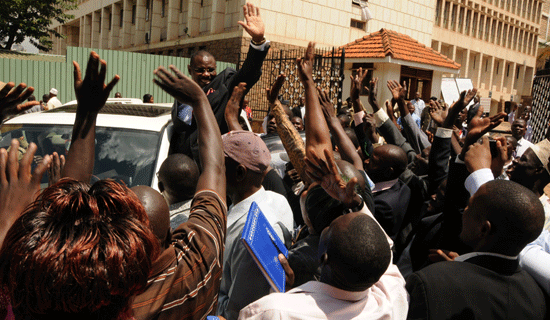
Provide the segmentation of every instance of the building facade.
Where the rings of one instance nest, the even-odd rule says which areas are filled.
[[[259,7],[266,26],[266,37],[271,40],[273,50],[303,48],[310,41],[315,41],[320,46],[340,46],[383,28],[406,35],[456,61],[461,67],[459,74],[444,74],[451,77],[470,78],[483,97],[492,97],[495,106],[511,99],[518,101],[529,94],[534,73],[538,40],[544,38],[541,23],[548,23],[548,12],[543,16],[545,0],[368,0],[253,0],[254,4]],[[186,57],[199,48],[209,50],[219,61],[238,62],[240,54],[248,50],[249,37],[236,21],[243,20],[242,8],[246,0],[81,0],[78,9],[72,12],[76,18],[64,25],[54,25],[60,33],[67,35],[66,39],[54,39],[54,54],[64,54],[66,45]],[[368,19],[364,11],[366,6],[373,19]]]

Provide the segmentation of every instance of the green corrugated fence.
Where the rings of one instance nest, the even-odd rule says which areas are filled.
[[[154,55],[111,50],[94,49],[77,47],[67,47],[66,62],[42,61],[28,60],[29,56],[24,59],[18,59],[16,54],[8,58],[3,54],[0,58],[0,81],[5,82],[13,81],[17,84],[23,82],[35,88],[35,95],[38,100],[53,87],[57,89],[59,93],[58,98],[64,103],[76,99],[73,86],[73,60],[79,63],[84,76],[89,55],[92,50],[98,53],[107,63],[107,77],[106,82],[110,81],[114,75],[118,74],[121,78],[111,93],[112,98],[116,92],[121,92],[123,98],[142,98],[145,93],[153,94],[155,103],[168,103],[174,100],[152,82],[154,69],[161,65],[167,67],[172,64],[188,75],[187,68],[189,58]],[[217,69],[221,71],[228,67],[235,67],[233,63],[217,62]]]

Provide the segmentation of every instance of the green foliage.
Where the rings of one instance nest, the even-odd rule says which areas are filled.
[[[13,44],[17,44],[23,42],[26,36],[37,40],[31,40],[31,43],[40,50],[49,51],[52,46],[51,35],[58,37],[64,37],[60,33],[50,28],[51,21],[56,21],[62,24],[74,18],[74,16],[64,13],[68,10],[77,9],[77,0],[2,0],[2,8],[0,8],[0,38],[4,41],[0,44],[0,48],[10,50]]]

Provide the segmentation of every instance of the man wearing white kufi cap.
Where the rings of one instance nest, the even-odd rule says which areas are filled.
[[[50,98],[48,101],[45,109],[48,110],[50,110],[61,106],[62,104],[58,98],[57,99],[58,91],[58,90],[54,88],[51,88],[50,92]]]

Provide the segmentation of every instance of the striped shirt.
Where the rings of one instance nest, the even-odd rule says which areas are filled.
[[[172,243],[153,264],[153,271],[145,291],[133,299],[132,306],[135,319],[203,319],[208,315],[216,313],[218,294],[222,273],[223,256],[225,239],[227,208],[224,200],[214,192],[206,189],[196,193],[191,206],[191,212],[188,221],[180,225],[174,232],[172,236]]]

